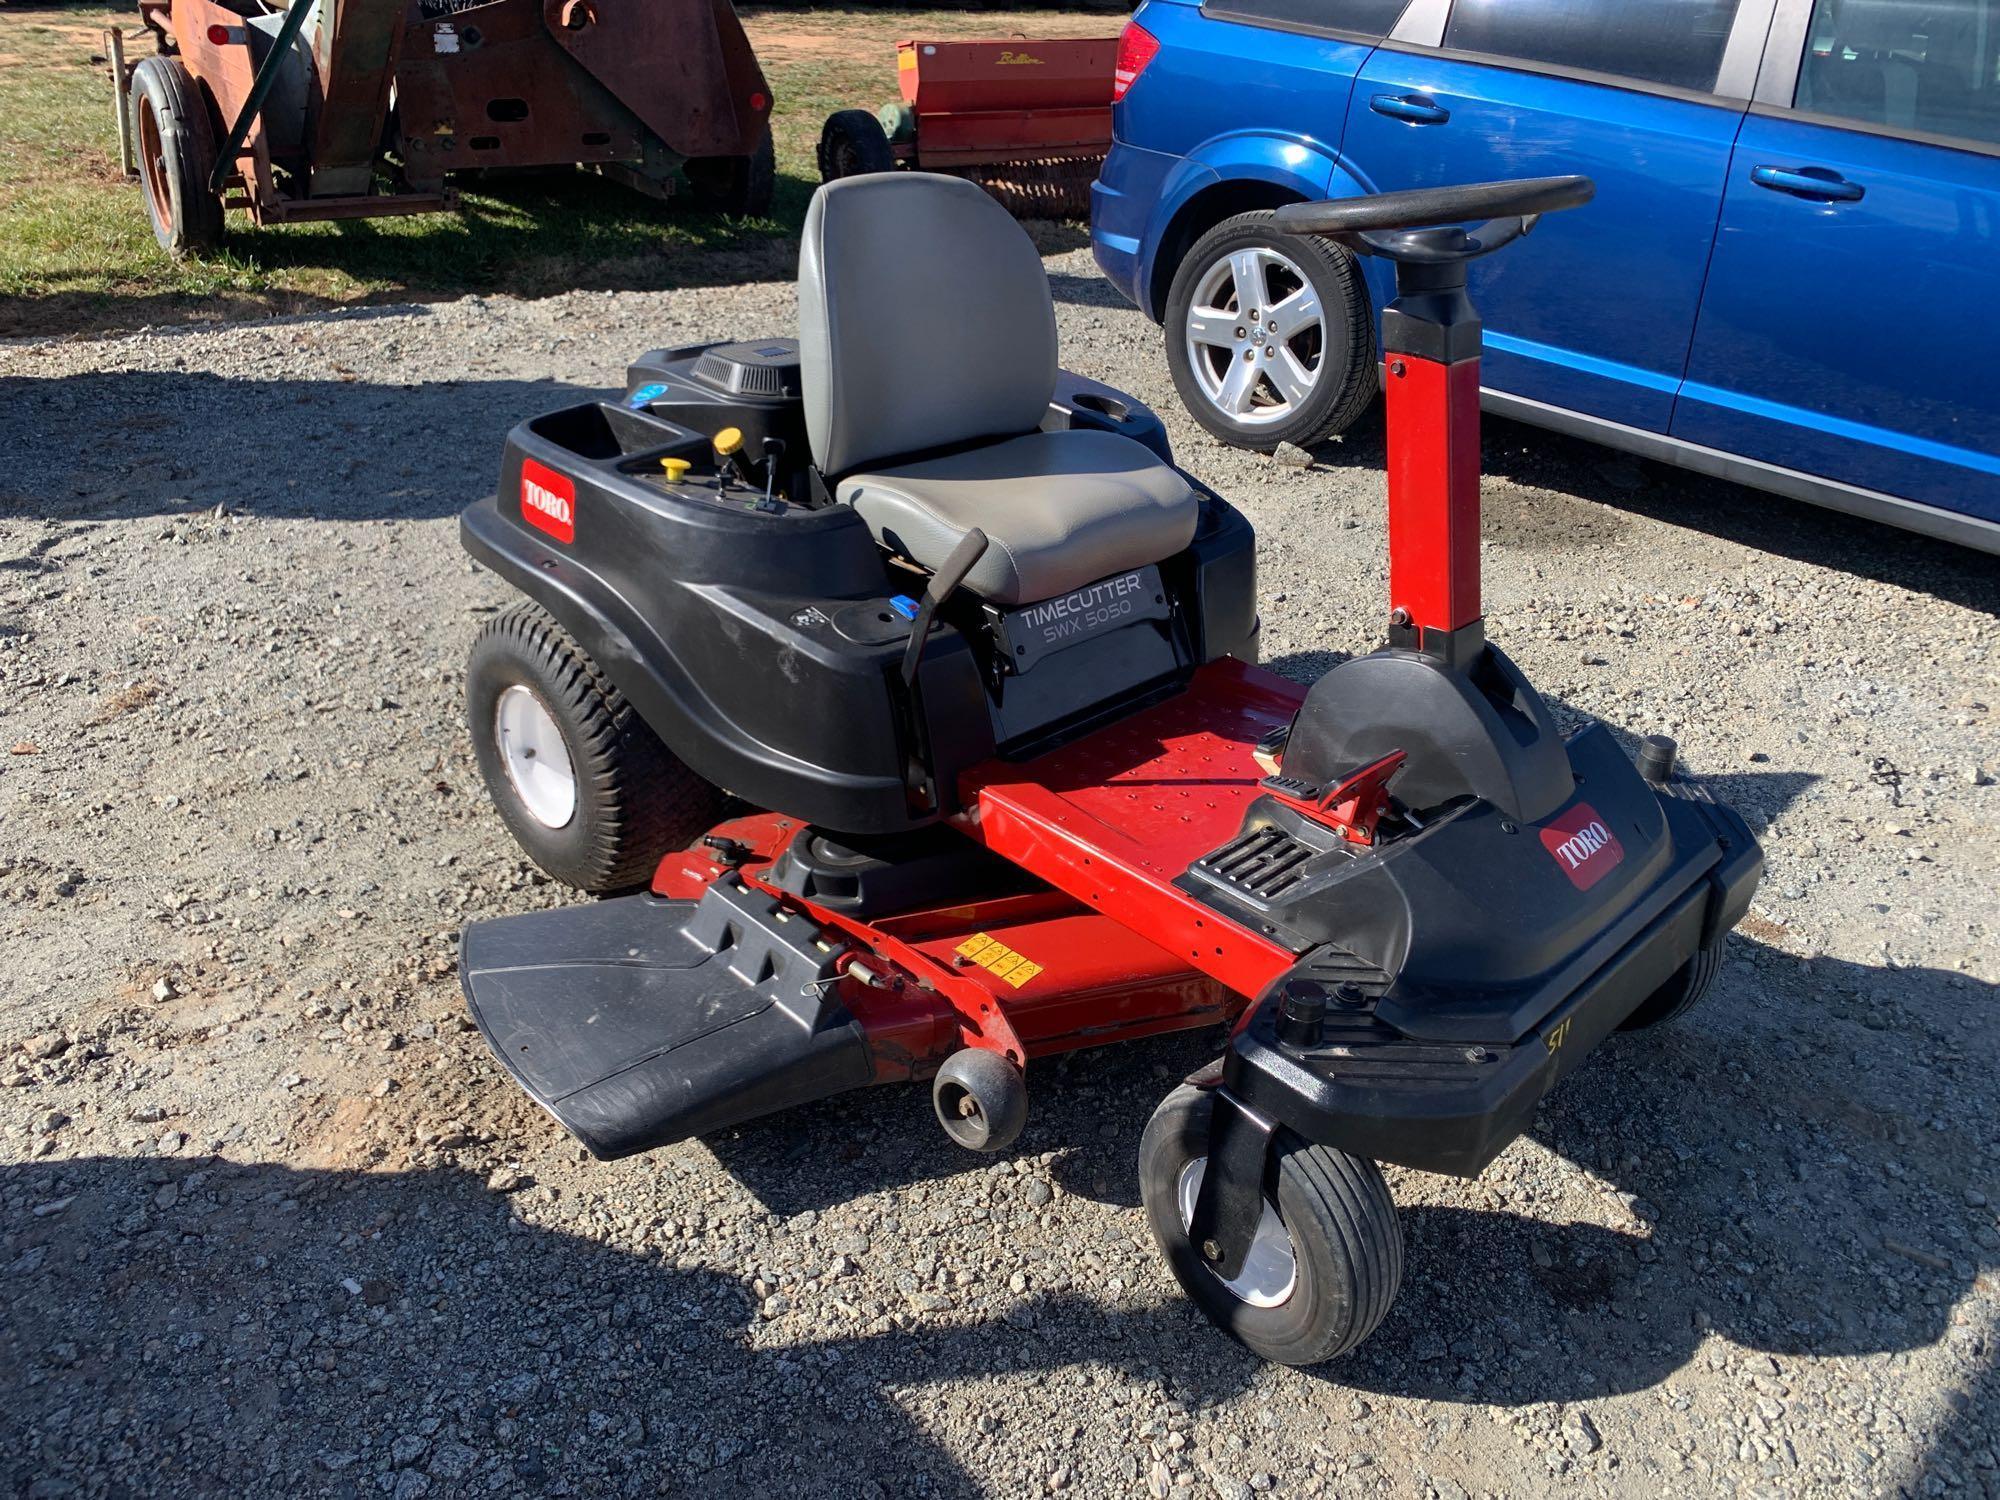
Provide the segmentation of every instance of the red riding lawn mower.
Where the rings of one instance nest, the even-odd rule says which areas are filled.
[[[108,31],[123,169],[142,183],[156,237],[174,255],[213,251],[222,239],[225,208],[243,208],[257,225],[446,211],[457,207],[454,179],[473,171],[579,165],[661,198],[683,191],[712,211],[753,215],[769,208],[773,179],[769,89],[729,0],[415,0],[302,0],[286,9],[264,0],[140,0],[140,15],[160,53],[128,65],[120,30]]]
[[[1130,397],[1059,368],[1050,289],[1029,237],[972,184],[900,172],[822,186],[803,229],[800,334],[655,352],[630,367],[626,396],[533,417],[508,437],[499,492],[462,517],[466,549],[527,597],[479,634],[468,667],[470,730],[501,817],[544,870],[583,891],[644,893],[474,924],[462,934],[461,977],[473,1017],[510,1075],[597,1156],[626,1156],[867,1085],[927,1078],[943,1129],[973,1150],[1004,1151],[1024,1128],[1037,1060],[1065,1051],[1226,1021],[1224,1055],[1167,1096],[1145,1131],[1138,1166],[1147,1215],[1176,1277],[1211,1318],[1270,1360],[1312,1364],[1358,1344],[1385,1316],[1403,1271],[1397,1214],[1377,1162],[1473,1176],[1531,1122],[1538,1100],[1612,1033],[1666,1022],[1699,1000],[1762,869],[1749,828],[1676,767],[1672,741],[1648,737],[1632,757],[1602,724],[1563,738],[1535,689],[1483,632],[1479,585],[1479,323],[1465,295],[1466,264],[1592,196],[1580,176],[1401,193],[1280,209],[1282,225],[1396,263],[1400,295],[1385,313],[1390,572],[1386,645],[1303,686],[1257,669],[1254,534],[1240,513],[1174,466],[1160,422]]]

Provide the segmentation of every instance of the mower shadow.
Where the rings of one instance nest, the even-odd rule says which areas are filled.
[[[582,1493],[767,1493],[809,1477],[836,1495],[884,1493],[986,1494],[993,1486],[904,1414],[910,1392],[1011,1371],[1119,1370],[1193,1409],[1285,1381],[1206,1327],[1160,1272],[1136,1209],[1110,1215],[1100,1251],[1129,1294],[1091,1284],[915,1321],[827,1332],[807,1314],[766,1325],[755,1301],[731,1226],[680,1246],[708,1264],[603,1244],[535,1223],[547,1205],[490,1191],[476,1168],[366,1174],[199,1160],[93,1157],[0,1168],[10,1220],[0,1301],[0,1476],[11,1493],[50,1479],[94,1490],[132,1483],[131,1456],[144,1455],[143,1488],[249,1494],[306,1465],[326,1493],[357,1495],[408,1463],[457,1492],[562,1481]],[[1797,960],[1738,937],[1713,1000],[1679,1028],[1618,1040],[1549,1099],[1530,1145],[1489,1176],[1523,1211],[1469,1204],[1482,1190],[1396,1173],[1409,1249],[1403,1294],[1385,1326],[1359,1352],[1305,1376],[1334,1388],[1504,1408],[1641,1391],[1672,1377],[1710,1335],[1786,1360],[1921,1350],[1947,1335],[1958,1303],[1994,1258],[1971,1246],[1962,1194],[1978,1170],[1971,1131],[1995,1112],[1962,975]],[[930,1124],[923,1089],[894,1087],[788,1116],[710,1144],[769,1210],[849,1202],[896,1183],[1013,1169],[964,1155]],[[1146,1105],[1217,1045],[1214,1033],[1091,1053],[1049,1067],[1024,1150],[1056,1152],[1061,1186],[1092,1198],[1099,1178],[1125,1184]],[[1937,1462],[1964,1471],[1989,1438],[1979,1402],[1996,1391],[1990,1353],[1931,1439]],[[868,1257],[915,1257],[926,1229],[914,1220],[898,1234],[878,1222]],[[122,1411],[115,1445],[76,1414]],[[1953,1041],[1971,1062],[1921,1083]],[[1952,1128],[1910,1150],[1935,1108]],[[800,1263],[824,1264],[831,1247],[807,1245]]]
[[[1851,515],[1625,454],[1582,439],[1487,414],[1483,419],[1481,464],[1486,488],[1486,538],[1491,546],[1539,551],[1568,550],[1609,540],[1625,530],[1631,513],[1703,533],[1778,557],[1860,576],[2000,617],[2000,590],[1989,555]],[[1345,434],[1315,446],[1314,459],[1325,467],[1383,470],[1386,458],[1382,409],[1379,401]],[[1493,479],[1578,500],[1602,509],[1538,515],[1529,498],[1495,492]]]
[[[1730,962],[1704,1007],[1678,1025],[1616,1038],[1545,1102],[1530,1141],[1474,1186],[1395,1171],[1407,1248],[1403,1292],[1382,1329],[1355,1353],[1310,1373],[1326,1383],[1398,1397],[1511,1407],[1627,1394],[1656,1387],[1692,1360],[1711,1331],[1738,1348],[1786,1360],[1903,1352],[1937,1344],[1978,1276],[1997,1262],[1961,1228],[1972,1164],[1908,1149],[1925,1122],[1910,1112],[1944,1106],[1975,1122],[1993,1111],[1991,1097],[1924,1103],[1918,1050],[1965,1023],[1969,981],[1945,970],[1879,969],[1818,957],[1804,970],[1796,959],[1739,934],[1730,939]],[[1054,1153],[1047,1169],[1061,1191],[1124,1211],[1103,1253],[1146,1260],[1119,1272],[1142,1287],[1157,1276],[1133,1176],[1138,1139],[1151,1105],[1221,1050],[1222,1032],[1212,1029],[1056,1059],[1031,1069],[1030,1128],[998,1164],[963,1154],[936,1127],[923,1086],[878,1088],[706,1141],[726,1169],[777,1214],[833,1207],[894,1185],[1012,1171],[1011,1158]],[[1168,1350],[1154,1360],[1199,1396],[1229,1395],[1255,1375],[1242,1352],[1188,1330],[1171,1288],[1163,1305],[1140,1315],[1077,1306],[1062,1313]],[[1857,1061],[1900,1040],[1904,1051],[1873,1064]],[[1941,1101],[1954,1086],[1935,1080],[1928,1092]],[[1601,1223],[1574,1220],[1579,1204]]]
[[[10,1238],[0,1300],[0,1485],[10,1494],[100,1492],[115,1473],[100,1442],[73,1443],[72,1416],[119,1410],[127,1492],[246,1494],[285,1492],[368,1493],[414,1467],[452,1494],[537,1491],[559,1480],[567,1493],[796,1493],[808,1477],[827,1494],[973,1496],[987,1492],[900,1410],[889,1391],[1029,1363],[1037,1340],[1006,1324],[753,1343],[757,1299],[743,1280],[509,1221],[508,1201],[467,1172],[353,1173],[202,1161],[89,1158],[13,1167],[0,1183],[56,1210]],[[825,1399],[797,1400],[802,1372],[834,1388]],[[868,1477],[895,1474],[893,1489]]]
[[[724,1168],[770,1210],[788,1217],[807,1210],[826,1210],[889,1187],[953,1179],[995,1169],[1011,1172],[1014,1161],[1048,1154],[1054,1180],[1064,1190],[1095,1201],[1136,1208],[1139,1199],[1131,1167],[1151,1104],[1220,1052],[1226,1034],[1217,1026],[1122,1044],[1112,1050],[1071,1053],[1031,1065],[1031,1108],[1024,1133],[1011,1149],[991,1159],[968,1153],[945,1138],[932,1109],[929,1084],[894,1084],[852,1093],[702,1139]]]
[[[1981,987],[1949,971],[1880,969],[1819,957],[1808,965],[1737,935],[1718,991],[1682,1024],[1618,1038],[1546,1101],[1531,1138],[1591,1174],[1598,1216],[1617,1227],[1553,1220],[1578,1198],[1528,1218],[1507,1213],[1431,1208],[1407,1215],[1408,1263],[1403,1296],[1379,1335],[1327,1378],[1400,1396],[1509,1405],[1625,1393],[1655,1386],[1686,1363],[1711,1329],[1738,1348],[1788,1359],[1892,1353],[1935,1346],[1952,1328],[1956,1305],[1999,1260],[1972,1240],[1963,1191],[1978,1176],[1975,1142],[1925,1130],[1954,1115],[1977,1130],[1994,1102],[1929,1073],[1922,1057],[1958,1031],[1973,1051],[1993,1021],[1966,1011]],[[1547,1173],[1501,1174],[1497,1187],[1548,1196]],[[1991,1079],[1965,1069],[1964,1081],[1991,1094]]]

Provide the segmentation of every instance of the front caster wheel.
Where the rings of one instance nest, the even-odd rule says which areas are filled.
[[[1361,1343],[1383,1320],[1399,1288],[1402,1269],[1402,1237],[1393,1200],[1375,1163],[1332,1148],[1309,1144],[1286,1129],[1274,1141],[1275,1169],[1250,1253],[1237,1277],[1224,1281],[1211,1269],[1186,1234],[1207,1165],[1211,1096],[1186,1084],[1163,1100],[1144,1131],[1140,1151],[1141,1190],[1154,1236],[1181,1285],[1210,1319],[1264,1359],[1302,1367],[1336,1357]]]
[[[1645,1030],[1672,1021],[1687,1012],[1705,996],[1719,970],[1723,946],[1719,937],[1715,943],[1701,949],[1621,1022],[1618,1029],[1622,1031]]]
[[[1026,1122],[1028,1103],[1024,1076],[1020,1068],[998,1053],[968,1046],[948,1057],[933,1082],[933,1102],[938,1119],[949,1136],[961,1146],[980,1152],[999,1152],[1017,1140]]]

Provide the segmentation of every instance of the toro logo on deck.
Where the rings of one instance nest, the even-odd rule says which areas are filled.
[[[520,484],[521,508],[524,521],[564,544],[572,544],[575,534],[575,489],[573,480],[532,459],[523,461]]]
[[[1618,839],[1598,813],[1587,804],[1578,804],[1562,817],[1539,831],[1544,846],[1577,889],[1588,890],[1621,862],[1624,852]]]

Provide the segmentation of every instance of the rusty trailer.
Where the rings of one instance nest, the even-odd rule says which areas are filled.
[[[257,225],[443,211],[456,207],[455,182],[470,171],[576,165],[660,197],[688,194],[699,208],[757,214],[768,208],[773,180],[769,87],[729,0],[303,0],[286,10],[255,0],[140,0],[140,20],[157,41],[157,55],[129,62],[122,32],[108,32],[125,170],[142,183],[156,236],[175,255],[213,250],[222,237],[224,209],[242,209]]]

